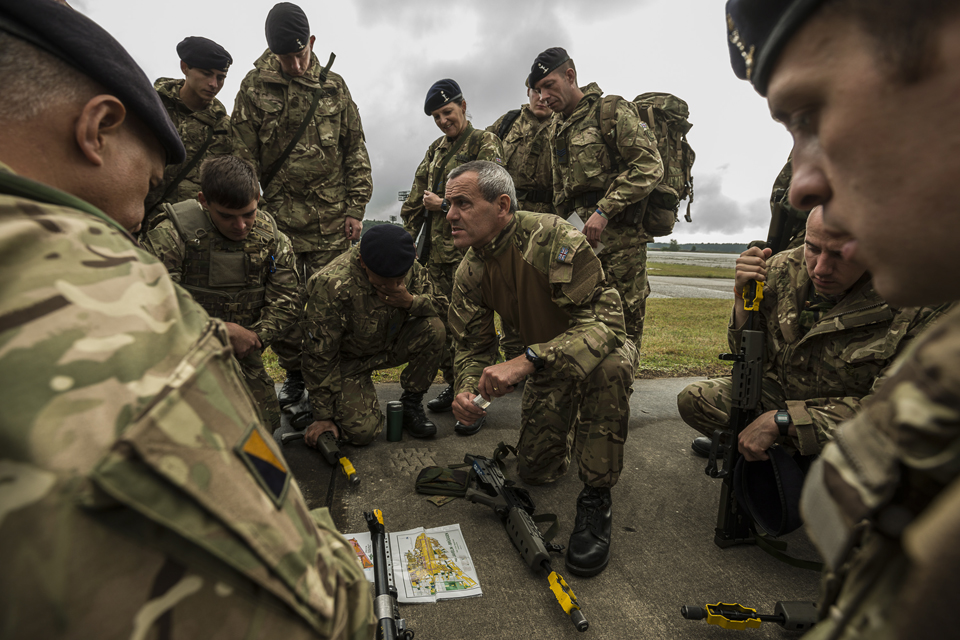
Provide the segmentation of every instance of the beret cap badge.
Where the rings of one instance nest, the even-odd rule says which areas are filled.
[[[746,70],[746,80],[751,80],[753,69],[753,60],[755,52],[755,46],[751,46],[747,49],[741,39],[740,34],[731,16],[727,13],[727,25],[729,36],[729,40],[739,51],[744,61]]]

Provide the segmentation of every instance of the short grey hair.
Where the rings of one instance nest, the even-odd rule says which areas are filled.
[[[0,31],[0,86],[4,87],[0,95],[0,121],[11,122],[26,122],[38,116],[51,107],[88,100],[98,94],[107,92],[80,71],[50,54],[19,38]]]
[[[492,203],[502,195],[507,195],[510,200],[509,214],[514,214],[517,210],[516,190],[511,176],[503,166],[494,162],[477,160],[465,163],[454,168],[447,176],[448,183],[452,180],[466,173],[472,172],[477,173],[478,187],[482,197],[488,202]]]

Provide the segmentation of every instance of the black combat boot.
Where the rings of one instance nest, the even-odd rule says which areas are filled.
[[[464,424],[459,421],[457,421],[454,427],[455,433],[466,436],[470,436],[476,434],[484,426],[487,416],[483,415],[473,423],[468,424]]]
[[[692,441],[691,448],[694,453],[700,457],[707,458],[709,457],[712,444],[712,439],[702,436],[696,438]],[[718,447],[717,456],[719,458],[725,455],[726,451],[726,447],[722,440]]]
[[[287,376],[278,395],[278,401],[282,410],[299,402],[303,396],[305,388],[305,383],[302,375],[302,371],[297,370],[287,372]]]
[[[596,576],[607,566],[610,556],[610,545],[612,526],[612,505],[610,489],[605,487],[598,488],[585,485],[578,497],[575,525],[569,541],[565,562],[566,567],[572,574],[584,577]]]
[[[423,393],[416,393],[404,391],[400,397],[400,401],[403,406],[403,428],[412,436],[418,438],[423,438],[432,436],[436,434],[436,426],[426,418],[422,404]]]
[[[427,408],[433,412],[446,412],[451,410],[454,397],[454,391],[452,385],[448,385],[436,398],[427,403]]]

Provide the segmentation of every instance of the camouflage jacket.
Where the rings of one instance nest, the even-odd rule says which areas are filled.
[[[809,212],[796,209],[789,202],[790,185],[792,178],[792,155],[778,174],[771,191],[771,221],[768,232],[767,245],[776,253],[794,248],[803,244],[805,235],[806,222]]]
[[[205,109],[194,112],[179,97],[185,79],[159,78],[154,85],[185,146],[187,158],[184,163],[165,166],[163,183],[150,191],[146,200],[147,222],[144,226],[144,230],[148,229],[156,215],[160,214],[160,205],[164,203],[175,203],[194,198],[200,191],[200,166],[204,158],[231,154],[233,150],[232,134],[229,117],[222,103],[215,98]],[[163,196],[183,167],[192,160],[207,141],[209,135],[210,143],[203,155],[189,172],[169,194]]]
[[[406,289],[414,296],[411,308],[406,310],[390,306],[380,300],[359,263],[359,245],[334,260],[310,278],[307,284],[305,309],[302,323],[305,337],[303,345],[303,372],[315,420],[332,419],[336,403],[341,391],[341,364],[350,360],[369,359],[379,354],[387,354],[405,321],[412,316],[438,316],[437,310],[446,307],[445,296],[434,287],[425,268],[415,261],[405,278]]]
[[[817,454],[839,423],[852,417],[859,411],[863,400],[877,388],[893,359],[921,332],[942,314],[943,309],[913,307],[898,309],[886,304],[875,291],[868,274],[859,280],[839,302],[804,335],[799,320],[812,285],[804,261],[804,246],[778,254],[770,260],[760,311],[760,323],[765,335],[764,375],[773,380],[784,390],[788,409],[798,434],[798,449],[805,455]],[[740,333],[731,323],[728,335],[730,346],[735,352],[739,349]]]
[[[525,211],[548,213],[553,213],[553,181],[552,156],[550,145],[555,118],[547,117],[541,123],[531,111],[528,104],[523,104],[519,115],[502,138],[503,156],[504,164],[513,179],[517,194],[517,209]],[[497,135],[507,113],[485,130]]]
[[[616,122],[607,138],[602,135],[600,117],[602,92],[595,82],[581,89],[585,95],[570,116],[556,115],[555,134],[552,139],[554,205],[560,215],[567,216],[575,209],[585,222],[598,207],[614,225],[627,223],[617,221],[617,217],[632,205],[639,203],[651,193],[663,178],[663,167],[654,135],[641,119],[635,106],[629,100],[619,100],[616,112]],[[600,198],[594,205],[580,201],[591,193]]]
[[[344,81],[338,74],[330,72],[323,86],[323,94],[317,107],[312,122],[272,180],[263,191],[263,207],[274,214],[281,231],[291,238],[295,253],[315,251],[342,244],[345,216],[362,220],[365,208],[372,194],[371,166],[367,151],[359,112]],[[286,148],[308,112],[318,85],[321,66],[315,54],[311,54],[311,64],[304,76],[293,78],[284,75],[274,54],[267,50],[255,63],[255,68],[246,75],[237,95],[231,120],[238,155],[252,161],[262,176]]]
[[[337,533],[326,509],[309,512],[278,448],[260,421],[258,409],[242,381],[223,324],[210,318],[125,231],[92,206],[69,195],[10,174],[0,164],[0,194],[0,210],[0,270],[7,275],[0,305],[0,363],[9,373],[0,389],[0,548],[0,614],[6,636],[28,638],[120,638],[161,636],[219,638],[373,638],[371,592],[350,545]]]
[[[475,393],[483,368],[497,363],[499,344],[494,325],[494,312],[498,313],[518,329],[522,341],[546,362],[545,366],[553,375],[582,380],[609,354],[624,344],[626,337],[620,296],[615,289],[606,285],[600,263],[583,235],[567,222],[552,214],[518,212],[504,230],[488,245],[480,249],[470,248],[457,271],[449,316],[449,325],[455,340],[456,391]],[[501,304],[504,297],[512,299],[512,304]],[[503,292],[506,283],[511,290]]]
[[[824,447],[820,460],[811,468],[804,486],[801,507],[807,530],[826,563],[824,584],[833,587],[820,593],[824,612],[836,604],[845,616],[829,616],[816,626],[828,632],[842,618],[847,624],[843,638],[890,638],[891,617],[899,613],[901,637],[950,637],[955,632],[952,608],[956,594],[952,586],[960,569],[955,551],[960,529],[960,416],[960,309],[954,309],[909,347],[890,368],[886,382],[853,419],[837,427],[833,441]],[[930,609],[926,600],[917,601],[911,592],[918,587],[942,594],[942,600]],[[932,575],[940,579],[940,588],[928,581]]]
[[[431,144],[416,171],[411,190],[401,209],[401,217],[405,228],[416,241],[425,222],[427,212],[422,202],[424,191],[429,190],[444,198],[446,177],[451,170],[464,163],[475,160],[493,161],[502,164],[502,150],[499,138],[494,134],[475,129],[469,122],[467,127],[456,140],[451,140],[443,135]],[[462,259],[464,252],[454,246],[449,225],[441,211],[430,212],[431,247],[429,257],[430,262],[444,264],[457,263]],[[456,154],[444,163],[446,157],[463,135],[468,137]]]
[[[192,200],[204,224],[188,244],[170,217],[173,213],[168,211],[160,222],[143,239],[143,247],[161,261],[175,282],[185,287],[210,314],[223,320],[235,322],[256,333],[264,346],[268,346],[298,320],[301,312],[300,281],[290,240],[281,232],[277,231],[269,214],[259,209],[254,225],[244,242],[232,242],[218,231],[199,202]],[[213,268],[211,257],[214,253],[222,255],[241,255],[243,261],[233,264],[236,273]],[[237,299],[240,292],[252,294],[249,301]],[[246,301],[248,308],[232,309],[237,304],[243,306]]]

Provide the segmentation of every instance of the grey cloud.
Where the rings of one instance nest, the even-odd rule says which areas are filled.
[[[728,196],[722,193],[722,183],[720,174],[698,175],[694,166],[694,178],[695,196],[691,209],[692,223],[688,224],[681,219],[675,230],[687,233],[710,233],[735,234],[749,228],[768,227],[770,219],[769,200],[759,199],[743,204],[739,203]],[[686,205],[684,202],[682,210],[684,213]]]

